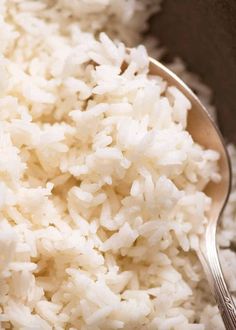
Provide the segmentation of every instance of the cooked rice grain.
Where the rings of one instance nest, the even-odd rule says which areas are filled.
[[[210,180],[219,180],[217,163],[218,155],[215,151],[205,150],[193,141],[186,129],[186,119],[192,105],[177,89],[167,85],[161,77],[148,77],[148,54],[142,45],[127,53],[125,45],[135,45],[142,40],[141,32],[146,28],[148,16],[159,9],[159,1],[118,1],[114,0],[72,1],[1,1],[0,118],[0,251],[0,320],[2,329],[84,329],[88,330],[111,329],[171,329],[180,330],[224,329],[218,311],[212,302],[201,266],[193,250],[197,248],[199,238],[204,231],[207,220],[206,213],[212,202],[202,191]],[[235,209],[235,197],[233,192],[223,220],[220,242],[228,248],[233,240],[234,225],[231,219]],[[191,82],[209,104],[210,94],[195,77]],[[235,290],[235,276],[227,274],[231,289]],[[176,62],[175,69],[190,79],[181,65]],[[235,256],[226,249],[224,255],[226,262]],[[234,147],[230,147],[231,158],[236,159]],[[128,67],[124,72],[122,66],[125,61]]]

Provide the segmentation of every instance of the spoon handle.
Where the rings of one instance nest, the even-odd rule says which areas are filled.
[[[215,232],[214,228],[207,228],[205,246],[205,248],[198,251],[198,255],[208,279],[209,284],[211,288],[215,298],[225,326],[226,330],[236,330],[236,307],[232,297],[227,287],[221,268],[218,255],[216,244]]]

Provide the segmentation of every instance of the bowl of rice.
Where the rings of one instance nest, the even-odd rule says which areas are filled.
[[[158,45],[158,19],[163,22],[160,14],[166,8],[165,1],[139,0],[120,1],[116,0],[38,0],[3,0],[0,4],[1,25],[0,94],[0,315],[1,329],[41,330],[101,330],[111,329],[144,330],[220,330],[224,328],[218,309],[209,289],[204,272],[195,252],[207,225],[207,212],[211,206],[211,198],[203,191],[209,182],[219,182],[218,152],[204,148],[195,141],[187,130],[187,118],[192,104],[177,88],[168,85],[161,77],[149,74],[149,55],[164,61],[166,54],[162,43]],[[235,253],[236,207],[236,148],[230,143],[228,149],[231,158],[233,174],[233,186],[227,207],[222,217],[217,238],[223,270],[232,295],[236,292],[236,257]],[[196,92],[215,119],[216,110],[212,100],[210,88],[194,73],[187,71],[183,61],[174,58],[166,64],[173,70]]]

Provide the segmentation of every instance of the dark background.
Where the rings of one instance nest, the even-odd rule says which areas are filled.
[[[199,74],[207,85],[213,89],[214,95],[214,104],[216,105],[219,124],[222,132],[228,142],[236,142],[236,0],[165,0],[162,4],[162,11],[151,19],[151,34],[156,35],[162,44],[169,50],[168,57],[180,56],[186,63],[188,68],[192,71]]]

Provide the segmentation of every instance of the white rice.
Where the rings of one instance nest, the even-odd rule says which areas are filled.
[[[151,13],[159,9],[159,1],[123,0],[103,0],[43,1],[1,0],[0,5],[1,16],[0,25],[1,44],[0,73],[0,152],[0,323],[2,329],[68,329],[73,330],[126,329],[195,330],[224,328],[217,308],[209,292],[201,266],[194,252],[207,221],[206,213],[212,202],[202,191],[210,180],[220,180],[217,164],[218,154],[212,150],[205,150],[194,142],[186,129],[186,119],[192,104],[175,88],[167,85],[161,78],[148,76],[148,57],[145,47],[139,46],[127,52],[125,45],[134,45],[141,42],[141,33],[147,26],[146,22]],[[234,191],[222,221],[222,228],[219,236],[227,279],[231,290],[236,291],[236,274],[232,274],[232,263],[236,262],[235,253],[229,249],[234,239],[236,199]],[[194,85],[208,105],[211,96],[198,80],[187,73],[178,60],[172,67]],[[229,150],[236,170],[236,150],[230,145]],[[236,171],[234,170],[234,188],[236,183]],[[123,70],[122,63],[128,64]]]

